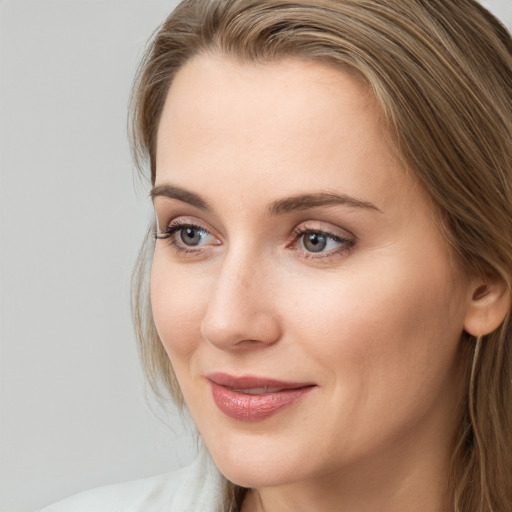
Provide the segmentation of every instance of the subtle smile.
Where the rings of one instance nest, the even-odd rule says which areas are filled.
[[[230,418],[246,422],[254,422],[263,420],[301,399],[317,385],[310,383],[292,383],[257,377],[248,376],[239,378],[219,373],[207,375],[211,387],[213,400],[219,409]]]

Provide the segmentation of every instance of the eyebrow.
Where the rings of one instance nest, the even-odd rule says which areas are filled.
[[[270,214],[275,215],[279,215],[289,213],[293,211],[301,211],[317,207],[336,205],[345,205],[360,208],[370,209],[382,213],[380,209],[372,203],[355,198],[347,195],[330,192],[318,192],[320,193],[306,194],[294,196],[273,202],[267,208]]]
[[[150,195],[153,201],[157,197],[165,197],[178,200],[189,204],[202,210],[211,210],[211,209],[207,202],[202,199],[199,195],[185,189],[172,185],[166,184],[164,185],[159,185],[152,188]]]
[[[297,211],[302,211],[322,206],[343,205],[360,208],[369,209],[382,213],[380,209],[370,202],[361,200],[347,195],[330,192],[320,192],[311,194],[302,194],[278,200],[271,203],[267,206],[267,212],[272,215],[281,215]],[[212,209],[207,202],[198,195],[190,191],[174,185],[165,184],[153,187],[150,194],[152,200],[160,196],[178,200],[189,204],[202,210],[209,211]]]

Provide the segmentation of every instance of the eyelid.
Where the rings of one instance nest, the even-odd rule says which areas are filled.
[[[163,228],[159,221],[159,217],[157,212],[155,209],[155,214],[156,234],[164,234],[168,231],[171,226],[181,226],[185,227],[190,226],[203,230],[207,232],[216,238],[220,238],[220,237],[216,230],[211,227],[209,223],[192,215],[177,215],[170,217],[169,216],[170,220],[163,222]]]
[[[295,226],[292,233],[320,233],[335,239],[350,240],[356,241],[356,236],[352,232],[347,229],[336,226],[328,222],[316,220],[308,220],[310,221],[305,221]]]
[[[219,225],[219,221],[213,213],[206,213],[200,210],[196,207],[187,203],[161,196],[157,196],[153,202],[153,210],[155,217],[156,232],[165,232],[169,224],[179,219],[183,219],[184,223],[188,223],[200,226],[217,237],[219,232],[212,225],[209,221],[213,221],[215,225]]]

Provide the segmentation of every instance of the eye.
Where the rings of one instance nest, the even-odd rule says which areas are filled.
[[[301,226],[296,229],[292,235],[294,239],[293,248],[300,251],[304,252],[304,257],[311,258],[317,257],[319,258],[333,256],[340,253],[346,252],[352,248],[355,242],[353,238],[336,233],[331,233],[322,230],[310,228],[306,226]]]
[[[315,253],[321,252],[328,248],[328,249],[332,249],[336,245],[334,241],[326,235],[321,233],[310,233],[308,234],[303,234],[301,238],[301,243],[304,249],[310,252]]]
[[[202,246],[215,245],[221,244],[211,233],[202,226],[179,220],[177,220],[170,223],[163,232],[157,232],[155,236],[156,240],[168,240],[175,250],[188,252],[201,250]]]
[[[190,246],[194,246],[203,245],[207,241],[209,233],[204,229],[193,226],[180,227],[176,232],[178,235],[180,240],[186,245]]]

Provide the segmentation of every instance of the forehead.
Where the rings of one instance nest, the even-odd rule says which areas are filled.
[[[224,56],[207,54],[196,56],[185,64],[176,75],[170,88],[164,110],[177,115],[217,114],[219,109],[223,109],[224,114],[233,109],[244,109],[246,116],[248,110],[256,106],[250,120],[255,123],[264,120],[264,115],[271,113],[274,119],[286,109],[298,108],[307,116],[306,101],[313,102],[316,108],[332,108],[331,103],[335,97],[339,103],[345,99],[345,106],[354,110],[374,110],[373,115],[379,112],[375,99],[363,79],[358,76],[355,71],[348,72],[332,65],[308,59],[289,58],[263,63],[241,63]]]
[[[278,199],[284,194],[292,195],[308,192],[313,188],[327,190],[338,188],[337,192],[361,196],[362,192],[372,193],[361,188],[361,182],[371,183],[378,196],[378,189],[402,180],[405,173],[390,147],[382,112],[369,88],[358,78],[329,64],[295,58],[260,64],[256,63],[242,64],[222,56],[202,55],[191,60],[178,72],[167,96],[158,131],[156,162],[157,166],[156,185],[166,182],[189,188],[191,183],[202,183],[210,192],[221,183],[225,187],[235,179],[253,194],[265,183],[264,193],[271,199]]]

